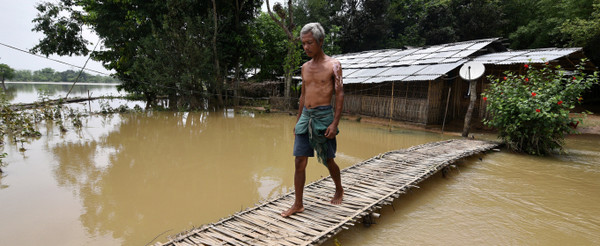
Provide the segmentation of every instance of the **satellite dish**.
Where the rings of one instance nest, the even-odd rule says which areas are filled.
[[[474,62],[472,61],[464,64],[463,65],[460,70],[459,74],[462,79],[470,81],[471,80],[475,80],[479,78],[483,75],[485,71],[485,67],[482,63],[478,62]]]

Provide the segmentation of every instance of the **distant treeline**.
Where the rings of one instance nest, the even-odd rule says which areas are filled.
[[[79,71],[67,70],[62,72],[56,71],[51,68],[45,68],[43,69],[34,71],[28,70],[16,70],[14,73],[14,77],[9,81],[30,82],[74,82],[79,74]],[[82,73],[77,81],[79,82],[100,83],[120,83],[120,80],[113,78],[109,76],[93,75],[85,72]]]

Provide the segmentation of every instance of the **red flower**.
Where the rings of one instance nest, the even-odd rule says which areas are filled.
[[[572,80],[576,80],[576,77],[573,77]]]
[[[584,98],[580,97],[579,96],[578,101],[580,101]]]
[[[530,80],[527,78],[525,78],[525,81],[528,82]]]
[[[557,104],[560,105],[564,102],[561,100],[562,101],[558,101]]]
[[[534,96],[538,95],[534,92],[531,93],[532,97],[536,97]]]
[[[542,111],[540,109],[536,109],[536,113],[537,111],[538,113]]]
[[[504,80],[507,80],[507,77],[505,75]]]
[[[525,64],[524,67],[527,68],[530,66],[527,64]]]
[[[483,100],[486,101],[487,99],[487,97],[483,97]]]
[[[549,62],[545,62],[545,65],[549,65]]]

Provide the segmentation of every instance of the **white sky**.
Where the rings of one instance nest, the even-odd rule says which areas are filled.
[[[28,50],[35,46],[43,36],[42,34],[32,31],[34,24],[32,21],[37,15],[35,4],[43,1],[39,0],[0,0],[0,43],[13,46],[24,50]],[[0,45],[0,63],[4,63],[17,70],[25,69],[32,70],[37,70],[48,67],[52,68],[58,71],[62,71],[70,69],[79,70],[78,68],[42,58],[19,51]],[[53,55],[49,57],[51,58],[75,65],[80,66],[84,66],[87,57],[70,57],[66,56],[62,57]],[[110,73],[98,62],[90,60],[86,67],[98,71],[106,73]],[[86,32],[83,36],[95,44],[88,47],[91,51],[99,38],[90,32]],[[91,71],[85,71],[92,74],[98,74]]]
[[[0,0],[0,43],[16,47],[24,50],[28,50],[35,46],[43,36],[41,33],[31,31],[35,24],[31,22],[36,16],[38,12],[35,8],[36,3],[42,2],[44,0]],[[37,70],[48,67],[52,68],[58,71],[62,71],[70,69],[79,70],[78,68],[35,56],[0,45],[0,63],[6,64],[15,69],[20,70],[24,69],[33,70]],[[73,57],[52,55],[50,58],[79,66],[84,66],[87,57],[77,56]],[[98,71],[109,74],[110,72],[105,69],[100,62],[90,60],[86,67]],[[86,39],[94,43],[94,45],[88,45],[88,49],[92,50],[99,37],[88,31],[83,33]],[[284,0],[270,0],[271,6],[277,2],[287,2]],[[263,0],[262,10],[266,12],[266,0]],[[85,71],[92,74],[98,74],[91,71]],[[97,49],[101,49],[100,45]]]

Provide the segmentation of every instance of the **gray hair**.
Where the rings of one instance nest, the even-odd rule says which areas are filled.
[[[312,22],[314,23],[309,23],[303,26],[301,30],[301,35],[304,35],[310,32],[318,43],[322,43],[324,40],[325,36],[325,32],[321,24],[317,22]]]

